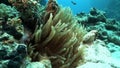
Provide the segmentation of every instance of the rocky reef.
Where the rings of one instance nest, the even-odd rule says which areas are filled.
[[[115,59],[115,58],[119,58],[119,56],[114,56],[115,52],[116,52],[114,48],[115,48],[119,51],[120,47],[118,46],[120,45],[119,40],[119,30],[118,26],[120,25],[119,22],[111,19],[107,19],[105,15],[104,16],[105,12],[100,11],[94,8],[92,9],[91,10],[89,14],[81,13],[76,16],[73,15],[71,10],[70,8],[62,7],[58,5],[56,0],[48,0],[46,6],[41,5],[40,2],[42,0],[6,0],[6,2],[2,2],[2,4],[0,4],[0,68],[90,68],[84,66],[89,66],[89,65],[93,66],[96,65],[97,67],[102,66],[99,68],[103,68],[105,66],[108,68],[119,68],[120,62],[116,60]],[[6,4],[9,3],[10,5]]]
[[[120,39],[120,35],[119,31],[120,31],[119,25],[120,27],[120,22],[114,19],[108,18],[107,19],[105,15],[107,14],[103,11],[101,11],[95,8],[92,8],[90,12],[88,13],[90,14],[81,13],[77,14],[78,20],[79,23],[83,24],[86,28],[87,31],[95,30],[99,31],[98,32],[97,38],[105,42],[105,48],[106,46],[111,53],[111,56],[115,58],[114,59],[120,60],[119,57],[120,59],[120,55],[117,54],[120,53],[120,42],[119,44]],[[93,62],[92,65],[94,65]],[[116,60],[115,62],[117,62]],[[89,65],[88,63],[87,65]],[[87,68],[89,68],[88,66]],[[118,66],[117,68],[119,68]]]
[[[79,17],[78,20],[79,23],[84,24],[85,28],[86,26],[87,31],[94,30],[98,30],[99,33],[98,38],[102,40],[108,44],[109,43],[114,43],[116,45],[120,46],[119,40],[120,42],[120,36],[119,38],[120,35],[119,30],[120,32],[120,27],[119,29],[120,24],[119,21],[115,20],[116,19],[106,18],[105,13],[105,12],[98,10],[94,8],[92,8],[89,14],[81,13],[77,15]]]

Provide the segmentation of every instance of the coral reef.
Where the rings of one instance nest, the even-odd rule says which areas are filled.
[[[22,23],[25,28],[26,29],[30,32],[32,32],[33,33],[35,29],[36,25],[38,25],[43,22],[40,21],[42,21],[41,16],[42,18],[42,13],[44,8],[38,3],[40,1],[38,0],[9,0],[10,3],[14,6],[15,6],[15,7],[20,13],[20,18],[22,21]]]
[[[15,42],[14,38],[10,35],[6,33],[5,33],[1,35],[0,38],[0,67],[3,68],[10,68],[8,67],[17,68],[15,67],[20,68],[24,60],[27,55],[27,49],[26,45],[22,44],[19,44]]]
[[[119,30],[120,30],[119,26],[120,26],[119,22],[113,19],[109,19],[105,18],[105,15],[103,11],[95,10],[96,14],[95,12],[95,17],[93,14],[93,17],[98,19],[97,21],[92,19],[91,19],[90,21],[89,18],[91,16],[87,15],[84,15],[86,14],[82,15],[83,13],[82,14],[78,14],[79,17],[78,20],[79,23],[84,24],[85,27],[88,27],[86,28],[88,31],[93,30],[98,30],[99,33],[98,38],[106,42],[107,43],[111,42],[117,45],[120,45],[119,41],[118,43],[119,39]],[[98,16],[102,16],[101,17],[100,19],[104,19],[103,20],[99,20],[99,18]],[[91,15],[91,11],[93,11],[93,8],[90,12]],[[93,22],[91,21],[92,20],[93,20]]]
[[[27,56],[24,57],[29,58],[24,60],[25,64],[26,65],[20,65],[23,66],[28,67],[34,64],[35,63],[43,64],[46,68],[50,67],[51,68],[50,64],[51,64],[53,68],[60,67],[58,68],[63,68],[76,67],[78,64],[81,58],[77,58],[82,56],[78,50],[78,48],[83,37],[86,33],[86,31],[84,28],[84,27],[77,23],[77,21],[73,16],[71,11],[70,8],[65,8],[59,7],[55,0],[49,0],[47,5],[44,11],[39,9],[42,7],[37,3],[37,1],[20,0],[20,1],[9,0],[10,3],[18,10],[19,14],[18,19],[13,18],[9,20],[7,19],[1,23],[3,24],[5,22],[5,25],[3,26],[8,26],[13,29],[14,26],[14,30],[11,30],[15,32],[20,30],[18,30],[16,26],[22,26],[23,24],[23,28],[21,27],[23,30],[19,31],[21,32],[24,34],[20,37],[20,39],[16,39],[14,36],[14,33],[8,32],[9,30],[4,32],[13,36],[14,41],[18,42],[18,44],[23,42],[20,42],[22,41],[20,40],[25,38],[23,37],[27,34],[28,35],[27,40],[29,39],[29,41],[24,41],[24,45],[25,43],[27,46]],[[19,19],[20,21],[20,25],[19,23]],[[49,62],[49,64],[47,63],[45,62]],[[34,4],[34,8],[33,6]],[[37,20],[34,20],[35,19]],[[26,43],[27,42],[29,43]],[[73,59],[70,59],[71,58]],[[29,63],[30,62],[32,63]]]
[[[18,12],[19,13],[16,9],[10,6],[8,6],[4,4],[0,4],[0,18],[7,17],[13,18],[14,17],[19,17],[18,14],[19,16]]]
[[[0,11],[1,9],[0,14],[0,18],[1,18],[0,22],[1,26],[0,24],[1,28],[1,32],[7,32],[9,34],[14,36],[14,38],[19,40],[22,36],[23,34],[23,26],[21,25],[22,23],[20,18],[19,17],[19,13],[16,9],[6,5],[2,4],[0,4],[0,9],[1,7]],[[4,8],[5,7],[7,8]]]
[[[48,2],[45,7],[39,4],[40,0],[8,0],[8,2],[13,5],[11,7],[7,5],[3,4],[0,4],[0,56],[0,67],[3,68],[11,68],[9,67],[16,68],[38,68],[36,67],[43,68],[81,68],[87,65],[88,64],[94,65],[95,64],[104,66],[104,64],[110,68],[118,67],[119,68],[119,64],[116,64],[114,59],[111,55],[111,52],[114,50],[109,48],[107,49],[109,42],[111,42],[119,45],[119,41],[118,43],[119,38],[117,37],[110,37],[111,34],[108,34],[107,31],[110,32],[117,30],[116,31],[115,35],[119,36],[119,30],[117,21],[112,20],[108,19],[104,16],[105,13],[93,8],[91,10],[89,15],[82,13],[78,14],[78,16],[73,16],[70,8],[66,8],[62,7],[57,4],[56,0],[48,0]],[[100,23],[103,26],[99,29],[97,29],[97,27]],[[116,25],[109,25],[110,23]],[[115,29],[111,29],[111,27],[113,28]],[[100,32],[104,31],[104,33]],[[101,40],[97,39],[100,38]],[[95,26],[92,25],[97,25]],[[115,41],[112,40],[117,40]]]
[[[120,28],[119,29],[120,23],[120,22],[113,19],[106,18],[104,13],[103,11],[97,10],[95,11],[95,16],[92,17],[97,18],[97,16],[102,16],[103,17],[100,19],[105,19],[105,21],[99,20],[95,21],[97,20],[92,20],[95,22],[91,22],[89,19],[88,21],[89,17],[89,13],[88,15],[84,13],[82,13],[78,14],[78,18],[79,16],[78,21],[80,23],[85,25],[83,26],[85,26],[87,31],[96,30],[98,31],[98,35],[97,38],[98,38],[105,42],[106,45],[103,45],[108,48],[108,49],[111,53],[111,55],[113,58],[111,59],[115,59],[110,61],[108,62],[114,62],[109,64],[113,64],[110,66],[114,65],[112,66],[115,67],[119,68],[119,64],[116,64],[120,62],[116,61],[115,62],[116,59],[119,60],[120,56],[117,54],[120,53],[120,49],[119,51],[120,47],[120,43],[117,41],[120,41],[120,37],[118,36],[120,36],[119,32]],[[105,16],[103,16],[101,15],[103,15]],[[93,12],[93,9],[92,10]],[[90,12],[91,14],[91,11]],[[98,13],[99,12],[101,13]]]
[[[97,35],[96,30],[93,30],[89,32],[83,37],[87,39],[84,40],[84,38],[82,42],[81,41],[81,46],[79,47],[79,51],[80,50],[82,55],[82,59],[84,63],[79,65],[77,68],[90,68],[96,66],[98,68],[104,67],[105,65],[105,68],[119,68],[120,66],[119,65],[120,61],[116,61],[116,58],[112,57],[111,54],[111,53],[108,49],[107,47],[106,49],[106,44],[102,41],[98,39],[95,38],[95,35]],[[89,42],[83,42],[87,40]]]

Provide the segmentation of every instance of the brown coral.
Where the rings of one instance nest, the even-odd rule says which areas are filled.
[[[11,3],[13,4],[11,5],[18,6],[22,6],[27,7],[27,4],[29,0],[7,0]]]
[[[56,15],[59,10],[59,7],[55,0],[49,0],[47,5],[46,8],[44,16],[44,20],[45,22],[49,19],[50,15],[50,13],[52,13],[54,17]]]

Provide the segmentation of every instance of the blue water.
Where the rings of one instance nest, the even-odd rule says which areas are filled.
[[[58,3],[62,5],[63,6],[70,7],[72,10],[74,14],[81,12],[86,12],[87,13],[90,9],[91,7],[90,0],[83,0],[81,1],[77,0],[73,0],[73,2],[74,2],[77,4],[75,5],[72,3],[72,0],[58,0]]]
[[[57,0],[58,3],[64,6],[69,7],[72,9],[74,15],[75,14],[82,12],[88,13],[92,7],[94,7],[98,9],[104,10],[104,8],[106,8],[110,0]],[[72,2],[75,2],[76,4],[75,6]]]
[[[106,16],[110,18],[117,18],[115,19],[120,20],[120,15],[118,15],[120,12],[119,8],[120,4],[120,0],[57,0],[58,4],[63,6],[64,7],[70,7],[74,15],[75,15],[81,12],[89,13],[90,9],[93,8],[93,7],[106,12]],[[47,0],[42,0],[44,6],[46,4]]]
[[[66,7],[70,7],[72,10],[74,15],[75,14],[82,12],[88,13],[92,7],[94,7],[98,9],[103,10],[106,8],[109,3],[109,1],[112,1],[110,0],[57,0],[58,4],[63,6]],[[42,0],[43,4],[45,4],[45,2],[43,2],[48,0]],[[72,2],[76,3],[76,4],[75,6]]]

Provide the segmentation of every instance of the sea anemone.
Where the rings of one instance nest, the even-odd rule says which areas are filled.
[[[43,57],[45,53],[49,58],[51,60],[52,66],[54,68],[63,68],[76,67],[79,62],[81,55],[79,51],[78,50],[79,45],[80,47],[80,42],[81,42],[83,37],[86,33],[86,29],[85,31],[84,27],[77,23],[77,21],[73,16],[71,11],[70,8],[60,8],[59,12],[54,16],[54,17],[53,19],[53,14],[51,13],[49,18],[45,24],[43,25],[42,23],[40,26],[36,27],[36,29],[33,35],[33,39],[35,40],[35,43],[29,47],[32,47],[30,51],[29,49],[29,54],[32,59],[32,61],[40,61],[40,55],[43,55]]]

